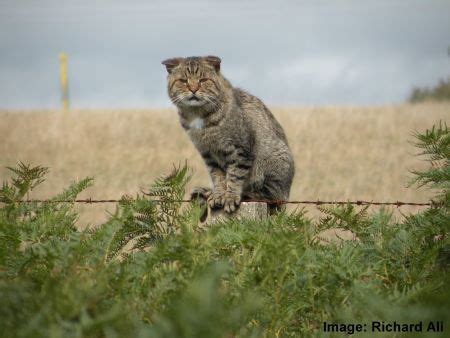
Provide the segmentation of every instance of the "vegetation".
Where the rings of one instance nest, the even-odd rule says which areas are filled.
[[[329,336],[323,330],[323,322],[354,323],[369,323],[376,321],[411,323],[450,319],[449,274],[450,134],[446,125],[442,124],[417,136],[417,145],[433,164],[426,171],[416,172],[416,183],[436,189],[433,207],[415,215],[406,215],[402,222],[396,221],[388,211],[382,209],[374,213],[348,206],[323,209],[325,216],[315,223],[301,210],[291,213],[282,213],[262,222],[229,220],[206,228],[198,226],[199,206],[173,202],[182,197],[190,173],[186,167],[177,168],[169,175],[155,181],[144,194],[133,199],[125,197],[106,223],[93,229],[76,230],[74,204],[52,202],[63,199],[73,201],[80,192],[92,184],[92,179],[87,178],[71,185],[51,201],[44,203],[20,203],[32,189],[43,182],[48,169],[21,164],[16,168],[9,168],[15,173],[11,182],[5,182],[0,192],[0,329],[3,337],[258,337]],[[354,231],[359,240],[324,246],[316,243],[314,237],[319,231],[337,227]],[[387,331],[376,336],[393,336]]]
[[[414,88],[410,96],[409,101],[412,103],[434,100],[435,101],[450,101],[450,77],[446,80],[441,79],[439,83],[435,87],[431,88],[423,87],[425,88],[417,88],[419,87]]]

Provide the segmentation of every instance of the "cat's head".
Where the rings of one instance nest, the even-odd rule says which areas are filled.
[[[219,104],[224,80],[220,73],[220,68],[221,58],[214,56],[206,56],[202,57],[173,58],[162,61],[162,64],[165,65],[168,73],[168,93],[173,103],[180,108],[201,107],[207,107],[214,108]]]

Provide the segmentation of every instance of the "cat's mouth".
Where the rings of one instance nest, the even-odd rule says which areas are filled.
[[[205,102],[203,98],[193,94],[192,95],[184,100],[184,104],[188,106],[192,106],[196,107],[201,106],[205,104]]]

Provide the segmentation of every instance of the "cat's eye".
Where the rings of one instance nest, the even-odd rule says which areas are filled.
[[[183,83],[187,83],[188,82],[187,79],[179,79],[177,80]]]
[[[202,78],[198,81],[200,82],[204,82],[210,80],[207,78]]]

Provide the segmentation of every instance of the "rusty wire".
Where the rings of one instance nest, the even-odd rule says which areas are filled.
[[[432,206],[436,204],[433,202],[404,202],[400,201],[390,202],[366,201],[362,200],[350,201],[324,201],[318,200],[314,201],[306,200],[295,200],[291,201],[279,200],[245,200],[242,202],[260,202],[275,205],[294,204],[317,205],[317,206],[324,205],[348,205],[369,206],[373,205],[378,206],[394,206],[398,207],[405,206]],[[120,199],[96,199],[89,198],[85,199],[65,200],[33,199],[13,201],[17,203],[80,203],[89,204],[112,203],[117,203],[125,201],[134,201],[130,198]],[[160,203],[189,203],[195,200],[190,199],[176,200],[169,200],[153,199],[149,201]]]

